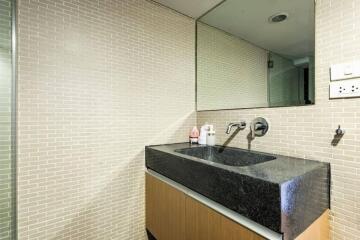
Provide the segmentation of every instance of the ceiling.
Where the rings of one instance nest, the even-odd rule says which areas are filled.
[[[314,55],[315,36],[314,5],[314,0],[226,0],[226,1],[200,19],[200,21],[225,31],[248,41],[263,48],[293,59]],[[288,19],[280,23],[269,23],[268,18],[276,13],[288,13]]]
[[[186,15],[196,19],[221,2],[223,1],[221,0],[153,0],[156,2],[173,9]]]

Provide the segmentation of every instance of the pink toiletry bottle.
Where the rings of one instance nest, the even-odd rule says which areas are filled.
[[[198,143],[199,133],[199,131],[197,127],[195,126],[194,126],[191,131],[189,136],[189,140],[190,144],[197,143]]]

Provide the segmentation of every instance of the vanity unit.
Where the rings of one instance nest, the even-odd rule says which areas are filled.
[[[146,147],[146,228],[157,240],[249,240],[253,239],[290,240],[329,240],[328,211],[330,204],[330,167],[328,163],[219,146],[202,146],[181,143]],[[299,106],[315,105],[315,0],[293,1],[225,0],[196,20],[196,108],[198,112],[220,110]],[[250,132],[244,140],[252,141],[271,132],[268,120],[258,117],[250,122]],[[230,139],[221,144],[227,145],[238,132],[247,128],[244,120],[230,123],[226,131]],[[341,137],[344,133],[340,128],[336,135]],[[229,123],[225,117],[222,124]]]
[[[312,239],[323,240],[328,239],[328,223],[330,168],[329,164],[321,162],[269,154],[234,148],[218,146],[212,147],[181,143],[146,147],[146,228],[158,240],[171,240],[182,239],[191,240],[212,239],[216,240],[227,239],[249,240],[254,239],[275,239],[296,240]]]

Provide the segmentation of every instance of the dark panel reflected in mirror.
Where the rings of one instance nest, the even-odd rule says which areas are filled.
[[[295,106],[314,104],[315,96],[314,64],[315,40],[314,11],[315,5],[314,0],[293,1],[283,0],[272,1],[260,0],[227,0],[199,19],[197,23],[197,111],[209,110],[268,107]]]

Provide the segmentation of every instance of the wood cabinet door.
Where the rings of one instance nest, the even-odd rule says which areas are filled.
[[[330,210],[328,209],[301,234],[294,240],[315,240],[313,239],[320,240],[329,240],[330,238],[330,225],[329,218]]]
[[[186,226],[186,240],[264,240],[266,239],[239,224],[229,219],[210,208],[195,200],[189,197],[186,197],[186,218],[185,222]]]
[[[146,188],[145,192],[146,196],[146,227],[157,240],[184,240],[185,232],[185,194],[169,185],[146,173],[145,182],[146,180]]]

